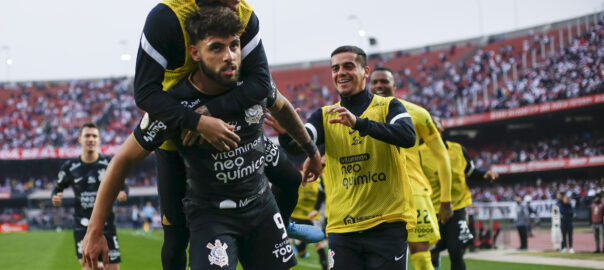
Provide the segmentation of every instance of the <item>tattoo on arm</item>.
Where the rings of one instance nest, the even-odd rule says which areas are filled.
[[[283,127],[292,138],[296,141],[298,145],[304,145],[311,141],[310,136],[307,131],[302,122],[302,121],[289,101],[280,94],[278,94],[277,99],[274,105],[269,108],[270,113],[275,119],[281,127]]]
[[[205,105],[203,105],[201,106],[196,109],[195,108],[195,112],[199,113],[199,114],[207,116],[211,116],[211,115],[208,109]]]

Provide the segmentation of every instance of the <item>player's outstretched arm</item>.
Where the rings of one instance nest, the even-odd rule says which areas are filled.
[[[439,221],[443,224],[447,222],[453,215],[453,210],[451,202],[451,193],[452,177],[450,159],[445,146],[440,136],[437,136],[431,140],[426,143],[431,152],[438,162],[438,173],[441,189],[441,205],[438,217]]]
[[[304,163],[303,172],[303,184],[314,181],[319,177],[322,172],[321,157],[318,149],[316,145],[312,140],[308,132],[298,114],[289,101],[277,91],[274,104],[268,108],[271,114],[274,119],[302,149],[307,154],[308,158]]]
[[[414,146],[416,139],[416,132],[410,117],[402,103],[394,98],[389,105],[389,111],[385,122],[378,122],[356,116],[347,109],[339,106],[334,106],[327,110],[328,113],[338,113],[339,118],[334,118],[327,120],[332,125],[337,123],[345,125],[353,129],[358,130],[360,135],[364,136],[368,135],[373,138],[399,147],[408,148]]]
[[[117,196],[125,183],[126,176],[132,167],[137,164],[150,154],[150,151],[146,150],[139,145],[133,135],[131,134],[123,144],[108,166],[104,177],[99,188],[91,217],[86,234],[82,244],[83,263],[94,269],[98,269],[97,260],[100,254],[105,265],[109,264],[108,255],[108,248],[106,240],[103,234],[103,227],[108,215]]]

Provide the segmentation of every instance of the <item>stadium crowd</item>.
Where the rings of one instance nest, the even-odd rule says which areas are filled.
[[[104,144],[118,144],[124,140],[138,120],[141,114],[135,105],[131,92],[131,78],[122,78],[120,79],[83,80],[75,80],[68,82],[40,82],[16,83],[8,89],[0,89],[2,100],[0,104],[0,121],[7,124],[0,125],[0,142],[2,150],[21,148],[73,146],[77,144],[78,130],[83,123],[93,121],[104,127],[104,133],[102,137]]]
[[[587,206],[596,194],[604,192],[604,176],[597,178],[564,178],[557,181],[548,181],[546,182],[539,178],[533,181],[525,181],[509,183],[502,182],[487,186],[481,186],[471,187],[472,199],[477,202],[485,202],[514,201],[515,196],[527,197],[533,200],[554,200],[557,191],[562,191],[564,196],[568,196],[576,201],[578,206],[583,205]]]
[[[572,132],[566,133],[550,134],[547,138],[539,137],[519,137],[515,139],[502,140],[498,142],[494,139],[490,144],[479,151],[470,151],[476,166],[482,168],[491,165],[496,165],[536,161],[564,158],[572,158],[604,155],[604,134],[598,130],[590,132],[587,131],[579,133]]]
[[[441,67],[435,66],[427,73],[422,71],[418,76],[425,76],[421,80],[413,79],[414,86],[419,89],[408,96],[409,100],[424,106],[435,115],[443,117],[450,117],[480,113],[529,105],[604,92],[603,82],[604,61],[603,24],[601,20],[597,25],[591,25],[588,31],[575,38],[571,44],[566,44],[564,50],[546,54],[546,57],[524,68],[520,61],[522,53],[526,53],[527,57],[534,51],[541,56],[541,43],[549,47],[551,40],[547,36],[538,33],[528,37],[522,48],[515,47],[509,44],[500,46],[498,50],[477,50],[474,56],[467,62],[461,61],[456,65],[446,64]],[[516,66],[518,77],[516,81],[512,79],[513,66]],[[494,80],[497,80],[497,90],[493,91]],[[486,86],[487,94],[483,94]]]
[[[407,99],[423,106],[437,116],[451,117],[511,108],[604,92],[603,82],[604,62],[603,26],[601,21],[596,25],[591,25],[588,31],[577,37],[561,51],[557,50],[543,58],[539,57],[536,63],[523,67],[520,60],[523,53],[529,54],[534,50],[540,55],[541,43],[548,45],[551,40],[544,34],[534,33],[527,36],[522,48],[507,43],[505,38],[495,39],[485,47],[476,47],[474,54],[463,58],[455,44],[448,49],[431,52],[428,46],[420,56],[399,52],[387,59],[379,56],[372,63],[377,66],[388,66],[394,69],[399,89],[408,90]],[[95,121],[103,127],[103,144],[119,144],[124,140],[140,118],[141,112],[134,103],[130,77],[94,80],[77,80],[66,82],[31,82],[0,86],[0,122],[9,124],[0,126],[0,149],[30,148],[35,147],[76,145],[77,129],[82,122]],[[294,105],[302,109],[301,116],[306,119],[311,112],[323,105],[337,101],[336,92],[315,74],[307,83],[285,83],[285,89],[281,89]],[[411,57],[420,57],[415,66],[391,66]],[[515,64],[518,70],[518,80],[512,80],[512,68]],[[493,92],[493,78],[497,78],[498,88]],[[269,128],[268,135],[276,135]],[[484,85],[488,90],[485,100]],[[455,65],[449,61],[459,60]],[[496,47],[500,49],[486,49]]]

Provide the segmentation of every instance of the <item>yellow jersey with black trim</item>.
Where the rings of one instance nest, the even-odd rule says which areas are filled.
[[[164,78],[162,82],[162,87],[164,91],[166,91],[197,69],[197,63],[192,58],[189,53],[188,48],[190,44],[189,36],[186,31],[185,25],[185,21],[190,13],[200,9],[195,0],[165,0],[160,3],[169,7],[175,14],[179,21],[184,39],[184,46],[185,60],[183,65],[174,69],[166,69],[164,73]],[[246,1],[242,0],[238,6],[237,12],[243,24],[240,34],[241,36],[249,21],[253,11],[252,7]],[[159,148],[165,150],[175,151],[176,147],[172,141],[168,140]]]
[[[326,200],[327,233],[345,233],[366,230],[385,222],[407,222],[407,230],[411,231],[415,227],[416,218],[412,192],[405,168],[405,160],[403,155],[396,146],[380,141],[369,136],[360,136],[359,132],[341,124],[328,124],[329,119],[339,118],[338,113],[327,113],[328,109],[338,104],[322,107],[323,123],[325,138],[325,148],[326,166],[323,172]],[[368,107],[359,117],[378,122],[386,122],[390,104],[392,97],[387,98],[374,95]]]
[[[467,162],[463,154],[462,148],[460,144],[446,140],[447,150],[451,164],[452,175],[451,192],[451,198],[454,210],[462,209],[471,205],[472,203],[471,193],[466,182],[465,169],[467,165]],[[438,165],[436,160],[428,147],[424,143],[419,147],[422,163],[422,168],[426,176],[429,180],[433,191],[431,196],[435,209],[440,209],[440,184],[438,174]]]
[[[419,143],[421,138],[425,143],[435,139],[440,138],[440,134],[434,124],[428,111],[422,107],[413,103],[400,99],[399,100],[404,105],[412,120],[417,135],[415,143],[413,147],[404,149],[404,153],[406,161],[406,168],[411,184],[414,195],[427,195],[431,194],[431,187],[430,182],[425,175],[421,167],[419,151]]]
[[[298,219],[307,220],[310,212],[314,210],[314,208],[319,192],[319,180],[307,183],[305,186],[300,185],[298,192],[298,199],[296,207],[291,215],[291,217]],[[316,215],[315,220],[319,219],[321,215]]]

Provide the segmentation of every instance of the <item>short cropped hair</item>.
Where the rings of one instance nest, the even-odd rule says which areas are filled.
[[[356,53],[357,56],[356,56],[355,60],[360,63],[363,67],[367,66],[367,56],[365,52],[360,48],[356,46],[348,45],[344,45],[346,46],[341,46],[337,48],[331,53],[331,57],[332,57],[337,54],[347,52],[351,52]]]
[[[373,70],[371,73],[378,71],[385,71],[390,72],[394,77],[394,74],[392,70],[390,68],[386,67],[378,67],[374,69]]]
[[[99,134],[100,133],[100,129],[99,126],[94,123],[90,122],[86,122],[88,123],[85,123],[81,126],[80,131],[80,135],[81,135],[85,127],[86,128],[93,128],[99,130]]]

